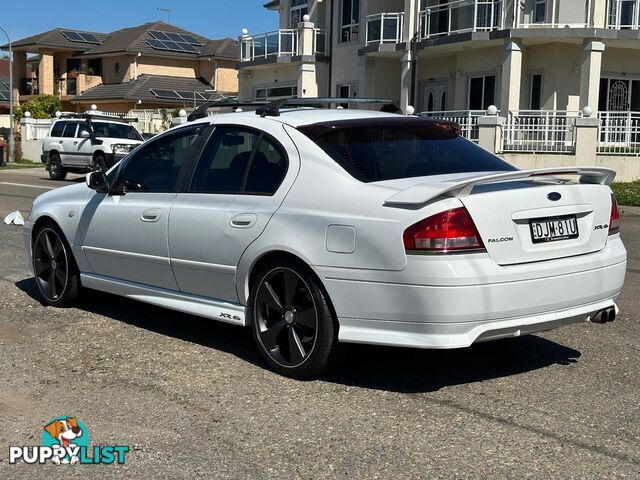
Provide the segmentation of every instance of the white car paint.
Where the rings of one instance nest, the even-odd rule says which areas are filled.
[[[252,112],[217,115],[188,124],[243,125],[267,132],[279,141],[290,159],[287,173],[275,196],[171,193],[130,193],[117,197],[95,192],[83,184],[58,189],[37,197],[24,230],[24,244],[30,259],[33,224],[43,217],[50,217],[59,225],[71,245],[85,286],[237,325],[248,325],[249,280],[253,267],[265,255],[275,251],[288,252],[307,264],[317,275],[327,291],[338,318],[340,341],[429,348],[463,347],[479,341],[531,333],[591,319],[595,313],[614,306],[623,284],[626,266],[626,252],[619,235],[592,229],[609,221],[612,171],[593,167],[574,171],[591,183],[565,183],[540,170],[510,174],[487,172],[454,174],[367,183],[354,179],[297,127],[320,122],[389,117],[395,115],[368,111],[296,109],[282,112],[281,116],[261,118]],[[403,232],[414,223],[442,211],[465,206],[472,215],[487,251],[455,255],[407,255],[402,240]],[[576,213],[582,237],[552,244],[531,244],[526,230],[528,218]],[[140,215],[149,209],[157,209],[161,217],[154,223],[142,221]],[[563,200],[549,205],[544,199],[549,192],[561,192]],[[532,174],[545,176],[528,185],[516,184]],[[248,229],[232,225],[235,218],[252,223]],[[488,243],[491,238],[512,237],[513,242]],[[94,217],[98,204],[103,211]]]

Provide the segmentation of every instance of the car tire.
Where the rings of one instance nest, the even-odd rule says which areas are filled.
[[[259,351],[272,370],[287,377],[302,378],[317,376],[329,370],[334,364],[337,356],[338,340],[338,325],[328,295],[318,279],[306,265],[288,258],[284,258],[276,262],[263,265],[256,274],[250,293],[249,310],[251,316],[253,336]]]
[[[105,157],[102,155],[97,155],[94,160],[94,168],[96,171],[100,171],[106,173],[108,169]]]
[[[64,180],[66,176],[67,171],[63,168],[61,160],[58,154],[51,154],[49,160],[49,167],[48,165],[49,176],[51,180]]]
[[[60,307],[69,306],[78,296],[80,288],[80,277],[78,268],[69,245],[59,227],[51,222],[43,225],[33,234],[32,257],[33,270],[37,289],[46,305]]]

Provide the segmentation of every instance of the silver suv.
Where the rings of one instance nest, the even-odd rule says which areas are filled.
[[[106,171],[144,141],[139,132],[125,121],[116,118],[89,114],[72,114],[63,116],[54,122],[48,135],[43,142],[42,162],[46,164],[50,179],[61,180],[66,177],[67,172],[82,173],[94,170]]]

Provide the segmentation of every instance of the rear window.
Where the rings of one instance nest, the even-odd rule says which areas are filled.
[[[355,178],[363,182],[372,182],[413,177],[472,172],[497,171],[512,171],[516,168],[455,133],[451,124],[412,117],[398,117],[361,120],[351,120],[316,124],[298,128],[322,148],[330,157]]]
[[[60,122],[56,122],[52,128],[51,132],[51,136],[54,137],[61,137],[65,126],[67,122],[63,122],[59,121]]]
[[[112,138],[123,139],[138,140],[142,141],[143,139],[136,129],[130,125],[117,123],[93,122],[92,125],[96,137],[105,138]]]

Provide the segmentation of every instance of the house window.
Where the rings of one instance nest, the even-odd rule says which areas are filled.
[[[530,110],[540,110],[542,107],[542,74],[533,74],[529,76],[530,84]]]
[[[337,85],[337,92],[339,98],[351,98],[356,96],[355,89],[355,85],[347,84]],[[349,108],[349,103],[343,103],[339,105],[344,108]]]
[[[297,28],[298,24],[303,21],[304,15],[308,14],[308,0],[292,0],[291,4],[290,15],[290,28]]]
[[[602,111],[617,112],[640,111],[640,80],[621,78],[602,78],[600,82],[599,101],[598,109]]]
[[[297,85],[292,85],[288,86],[278,86],[262,88],[255,89],[255,100],[262,101],[279,99],[286,98],[293,98],[297,97]]]
[[[533,19],[533,23],[545,23],[546,19],[546,0],[534,0]]]
[[[87,70],[87,74],[92,75],[101,76],[102,74],[102,61],[101,57],[96,59],[89,59],[88,61]]]
[[[469,110],[486,110],[491,105],[495,104],[495,94],[496,78],[494,74],[489,76],[484,76],[470,77],[469,82]]]
[[[359,0],[343,0],[342,3],[341,28],[341,42],[346,42],[355,41],[358,39],[359,15]]]

